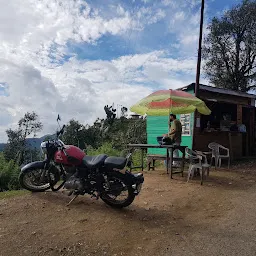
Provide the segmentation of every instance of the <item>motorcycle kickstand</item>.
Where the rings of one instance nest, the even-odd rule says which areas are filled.
[[[67,205],[68,207],[78,196],[78,194],[76,195],[71,199]]]
[[[95,193],[97,194],[93,194],[92,193],[91,198],[95,198],[97,201],[100,197],[100,193]]]
[[[74,192],[75,191],[70,191],[68,194],[68,196],[71,196]]]

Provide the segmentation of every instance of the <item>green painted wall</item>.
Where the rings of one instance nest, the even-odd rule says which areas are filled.
[[[147,116],[147,143],[150,144],[158,144],[157,141],[156,137],[167,133],[168,131],[168,116]],[[149,148],[148,151],[149,154],[166,154],[166,150],[164,149],[155,149]]]
[[[150,144],[158,144],[157,141],[156,137],[167,133],[168,131],[168,116],[147,116],[147,143]],[[190,135],[188,136],[182,136],[182,145],[192,148],[193,131],[194,121],[194,113],[192,113],[190,117]],[[148,151],[149,154],[161,154],[165,155],[167,150],[163,149],[155,149],[149,148]],[[180,119],[180,115],[177,115],[177,118]],[[188,91],[189,93],[193,93],[192,91]]]

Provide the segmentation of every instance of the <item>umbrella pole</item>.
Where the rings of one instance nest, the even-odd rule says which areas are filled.
[[[170,134],[169,135],[170,131],[170,122],[169,118],[170,120],[170,115],[172,107],[171,93],[171,89],[169,89],[170,91],[170,97],[171,105],[169,109],[168,122],[168,138]]]

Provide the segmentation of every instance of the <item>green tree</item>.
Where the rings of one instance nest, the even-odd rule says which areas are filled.
[[[19,157],[19,152],[21,152],[22,148],[22,134],[20,130],[16,129],[16,130],[9,129],[5,131],[7,132],[8,140],[7,144],[4,149],[4,155],[7,160],[8,161],[13,160],[17,161],[17,160]]]
[[[121,109],[121,118],[126,118],[128,109],[127,108],[123,106]]]
[[[28,145],[26,145],[26,140],[29,136],[33,135],[35,137],[37,133],[37,132],[41,131],[43,126],[41,122],[39,121],[38,120],[38,115],[34,112],[27,112],[24,116],[24,117],[19,120],[18,124],[18,128],[14,130],[10,129],[6,131],[8,138],[7,144],[4,150],[4,154],[7,161],[14,160],[19,164],[23,163],[26,157],[26,153],[28,150]]]
[[[135,120],[133,119],[115,119],[113,123],[111,124],[107,121],[105,120],[102,130],[102,131],[98,137],[100,137],[99,141],[98,142],[98,147],[104,143],[108,143],[115,149],[120,151],[121,152],[125,150],[127,150],[127,145],[130,143],[146,143],[146,121],[142,119]]]
[[[86,148],[88,144],[94,148],[96,148],[102,144],[102,140],[103,124],[104,124],[103,120],[99,119],[96,120],[92,126],[86,125],[88,126],[85,126],[73,119],[71,120],[70,120],[65,129],[65,131],[62,138],[64,143],[67,144],[74,145],[79,147],[82,149]]]
[[[90,127],[89,125],[85,126],[74,120],[70,120],[70,121],[66,127],[65,132],[62,138],[65,144],[69,144],[79,146],[89,152],[100,152],[107,147],[111,147],[114,151],[117,150],[121,153],[127,149],[127,144],[132,143],[146,143],[146,121],[142,119],[128,119],[124,118],[120,119],[114,119],[111,124],[107,119],[98,119]],[[110,149],[107,150],[110,152]],[[106,145],[103,147],[101,146]]]
[[[85,128],[84,126],[77,121],[73,119],[69,121],[69,122],[65,128],[65,133],[64,133],[62,138],[65,143],[68,144],[78,146],[82,146],[83,139],[82,136],[83,131]]]
[[[203,56],[206,62],[205,63],[204,68],[208,77],[213,84],[218,87],[245,92],[256,88],[256,1],[249,1],[247,0],[228,11],[220,18],[214,17],[209,26],[209,33],[206,38],[203,50]]]

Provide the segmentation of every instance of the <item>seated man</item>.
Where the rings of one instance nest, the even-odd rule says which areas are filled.
[[[179,146],[181,144],[182,128],[181,122],[177,119],[175,114],[170,114],[170,121],[171,125],[170,130],[168,134],[162,135],[164,136],[163,141],[165,138],[169,138],[173,145],[177,145]],[[174,150],[173,157],[175,158],[179,157],[179,150]],[[173,166],[178,166],[179,162],[175,161],[173,162]]]

